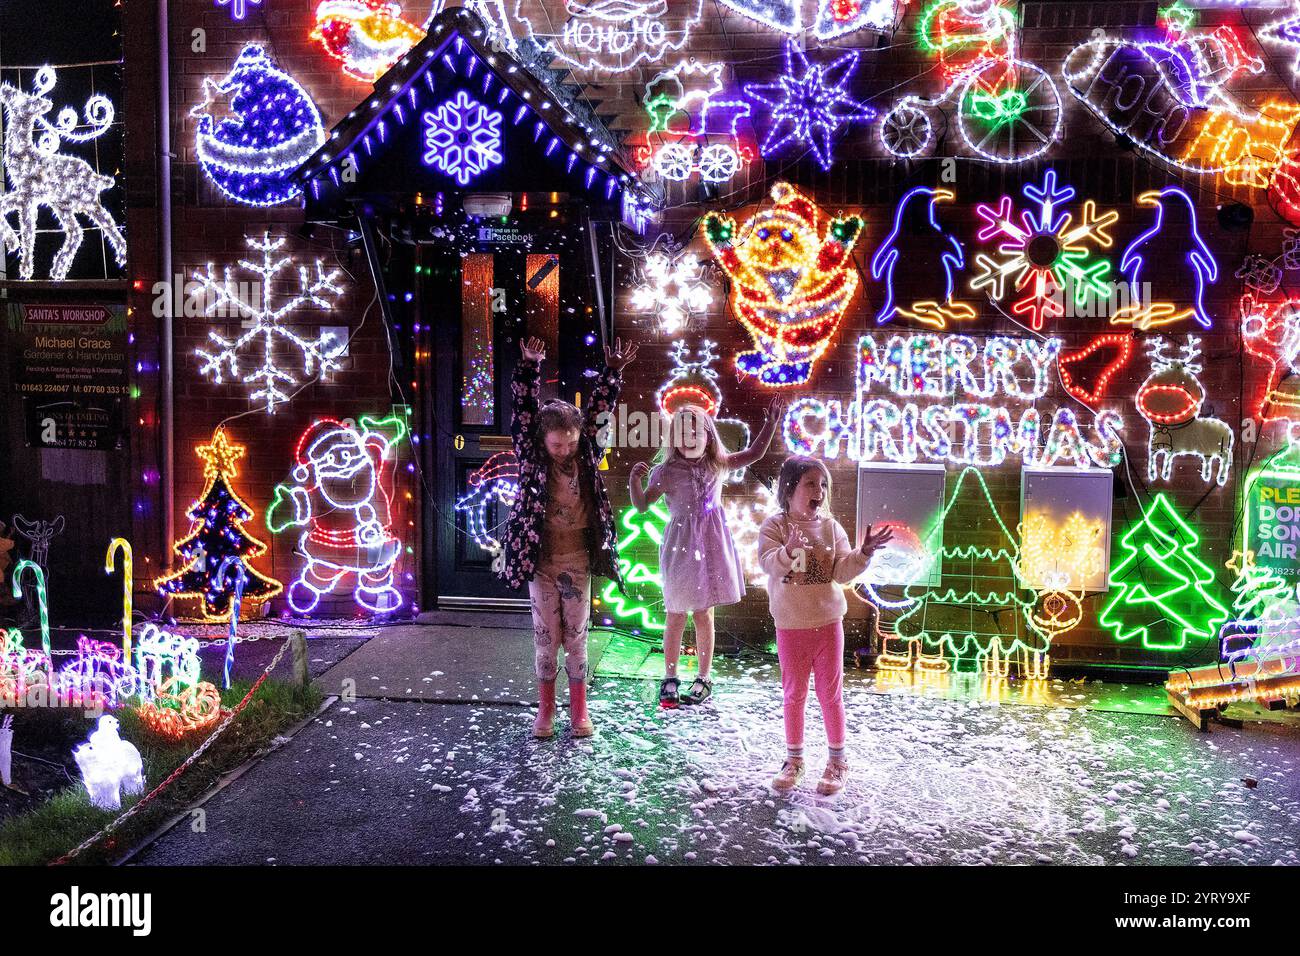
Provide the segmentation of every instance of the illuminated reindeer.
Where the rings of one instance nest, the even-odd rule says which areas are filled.
[[[87,142],[105,133],[113,122],[114,108],[106,96],[94,95],[83,108],[89,132],[79,132],[78,115],[70,106],[61,110],[54,124],[44,118],[55,106],[46,96],[56,85],[56,70],[47,66],[37,72],[31,95],[9,84],[0,84],[0,107],[4,113],[3,166],[10,189],[0,194],[0,241],[9,252],[19,254],[21,279],[32,280],[39,210],[43,205],[53,214],[64,234],[64,242],[51,263],[50,279],[65,280],[84,238],[84,229],[78,217],[82,215],[101,230],[114,251],[118,265],[126,265],[127,246],[123,233],[103,205],[99,195],[114,186],[114,178],[97,173],[85,160],[58,152],[63,142]],[[9,225],[9,215],[17,215],[17,230]]]
[[[1207,395],[1197,376],[1203,369],[1199,361],[1201,353],[1198,336],[1189,336],[1178,358],[1170,358],[1165,352],[1169,343],[1162,337],[1155,337],[1149,349],[1153,371],[1139,388],[1136,398],[1137,410],[1149,423],[1151,428],[1148,449],[1148,477],[1150,481],[1171,479],[1174,458],[1194,454],[1201,458],[1201,476],[1204,481],[1210,481],[1217,461],[1217,484],[1224,485],[1231,463],[1234,435],[1229,425],[1219,419],[1198,417]]]

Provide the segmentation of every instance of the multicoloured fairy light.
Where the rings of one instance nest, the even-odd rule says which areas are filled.
[[[1190,335],[1179,358],[1171,358],[1165,353],[1169,343],[1162,337],[1156,336],[1149,345],[1153,371],[1139,388],[1135,398],[1138,413],[1150,423],[1148,450],[1148,480],[1170,480],[1175,457],[1192,456],[1200,459],[1201,478],[1208,483],[1214,473],[1218,485],[1224,485],[1232,465],[1233,431],[1227,423],[1215,418],[1199,417],[1207,394],[1197,375],[1201,372],[1199,338]]]
[[[245,205],[261,207],[280,205],[298,196],[301,190],[289,176],[325,142],[326,136],[320,113],[306,90],[288,74],[277,67],[261,45],[251,43],[243,48],[230,71],[219,80],[204,79],[203,100],[189,112],[196,120],[195,151],[204,174],[226,197]],[[212,113],[218,108],[226,115],[218,122]]]
[[[171,633],[152,623],[147,623],[141,629],[136,647],[135,666],[140,679],[142,697],[149,699],[169,680],[176,689],[193,689],[199,683],[201,671],[198,640]]]
[[[1133,350],[1133,335],[1129,333],[1105,333],[1095,337],[1081,350],[1059,357],[1058,368],[1063,387],[1074,398],[1091,407],[1100,402],[1112,378],[1128,366]],[[1115,357],[1103,367],[1090,387],[1086,387],[1077,380],[1074,366],[1088,362],[1097,353],[1105,349],[1115,349]]]
[[[34,280],[38,221],[42,207],[52,214],[64,239],[51,262],[48,278],[53,281],[66,280],[84,240],[83,218],[100,231],[120,268],[127,264],[127,244],[121,228],[105,207],[100,195],[117,185],[112,177],[98,173],[87,161],[61,151],[65,144],[86,144],[105,134],[113,124],[116,109],[107,97],[96,93],[83,106],[84,123],[70,106],[60,110],[54,123],[45,118],[55,105],[48,97],[58,82],[55,68],[46,65],[36,72],[30,94],[8,83],[0,83],[0,108],[4,118],[2,163],[7,187],[0,197],[0,249],[18,255],[20,279]],[[17,217],[17,230],[10,226],[10,215]]]
[[[59,698],[72,706],[116,708],[121,702],[140,693],[140,678],[136,669],[115,643],[95,641],[83,635],[77,639],[76,658],[60,669],[55,677],[53,689]]]
[[[1060,317],[1066,312],[1060,299],[1071,290],[1076,306],[1084,306],[1092,296],[1107,300],[1111,294],[1109,261],[1093,258],[1096,249],[1110,248],[1112,240],[1108,230],[1119,218],[1114,210],[1099,215],[1094,200],[1084,201],[1078,223],[1062,206],[1076,196],[1073,186],[1058,186],[1055,170],[1047,170],[1041,186],[1027,182],[1023,187],[1024,196],[1036,206],[1015,215],[1011,197],[1003,195],[996,208],[981,203],[975,211],[985,224],[977,234],[980,242],[996,241],[996,258],[980,251],[975,258],[977,271],[970,281],[971,290],[987,289],[990,296],[1000,301],[1005,296],[1009,279],[1013,290],[1023,295],[1012,305],[1012,314],[1027,318],[1035,332],[1041,330],[1046,319]]]
[[[454,97],[423,113],[423,164],[439,169],[464,187],[491,168],[503,163],[501,125],[503,121],[502,114],[483,105],[462,89],[457,91]]]
[[[152,734],[171,742],[179,742],[208,732],[220,722],[223,714],[220,692],[212,683],[200,682],[192,686],[185,686],[176,676],[165,679],[155,692],[153,699],[142,704],[136,712],[141,722]]]
[[[389,0],[325,0],[317,6],[311,39],[321,44],[327,53],[341,64],[345,75],[371,84],[425,37],[425,31],[403,17],[401,6]]]
[[[696,256],[683,251],[673,255],[656,251],[648,254],[642,267],[642,280],[632,289],[631,306],[638,311],[654,313],[660,330],[667,334],[674,334],[689,324],[692,318],[705,312],[712,303],[712,296],[705,281],[702,268]]]
[[[794,41],[787,41],[785,48],[785,73],[773,83],[748,83],[743,89],[746,96],[771,110],[770,126],[760,148],[765,157],[776,156],[791,143],[810,151],[823,169],[828,171],[833,161],[832,142],[841,126],[851,123],[866,123],[875,117],[875,111],[850,95],[846,87],[857,69],[859,54],[854,50],[843,53],[827,66],[810,63],[804,53]]]
[[[957,272],[965,267],[965,254],[960,240],[940,226],[936,218],[937,203],[952,201],[956,196],[952,190],[918,186],[907,192],[896,206],[892,229],[874,253],[871,262],[872,278],[885,284],[885,300],[876,314],[876,324],[885,324],[897,316],[939,329],[946,328],[949,321],[963,321],[975,318],[976,312],[969,303],[954,301]],[[928,268],[930,259],[918,267],[915,257],[918,253],[932,258],[937,248],[938,264],[945,277],[944,298],[916,300],[902,306],[897,300],[895,292],[895,275],[903,256],[903,245],[907,246],[907,264],[902,269],[910,275],[925,275],[928,282],[932,274]],[[922,224],[914,212],[923,205],[925,209],[924,225],[928,225],[928,233],[917,234],[917,226]]]
[[[814,365],[827,348],[857,288],[858,281],[851,254],[865,224],[861,216],[836,217],[819,236],[817,205],[788,184],[780,181],[771,189],[775,207],[759,211],[738,229],[731,217],[711,212],[704,219],[704,236],[720,267],[732,279],[734,311],[758,347],[738,354],[735,361],[739,371],[757,376],[761,385],[776,387],[803,385],[812,376]]]
[[[197,610],[205,620],[215,622],[230,620],[234,605],[232,589],[220,580],[219,567],[226,558],[238,558],[248,577],[242,598],[256,607],[282,592],[283,584],[252,567],[251,560],[265,554],[267,546],[244,527],[254,516],[254,510],[233,490],[232,483],[238,474],[238,463],[246,454],[246,446],[231,442],[223,428],[218,428],[209,442],[196,446],[195,452],[204,463],[204,486],[186,513],[192,523],[189,535],[172,545],[180,566],[176,570],[155,580],[154,587],[164,597],[199,599]]]
[[[970,336],[921,333],[909,336],[895,335],[881,341],[871,334],[860,338],[857,385],[854,400],[846,406],[838,400],[800,398],[790,404],[783,423],[786,446],[791,452],[837,458],[843,449],[853,460],[932,461],[985,466],[998,466],[1013,454],[1021,457],[1025,465],[1073,464],[1077,468],[1114,467],[1122,458],[1122,417],[1110,408],[1095,413],[1093,427],[1100,441],[1087,441],[1071,408],[1058,407],[1045,431],[1034,403],[1046,394],[1061,342],[1057,339],[1040,340],[991,337],[981,346]],[[1028,405],[1016,415],[1006,404],[994,405],[989,400],[996,398]],[[924,407],[911,400],[902,404],[892,399],[918,397],[942,400]],[[881,388],[894,398],[878,396]]]
[[[1199,232],[1195,205],[1189,195],[1179,187],[1167,186],[1160,190],[1150,190],[1139,195],[1138,204],[1155,208],[1155,222],[1128,244],[1121,258],[1120,268],[1131,288],[1144,289],[1158,274],[1162,285],[1179,290],[1194,289],[1190,305],[1185,305],[1166,299],[1141,299],[1118,310],[1110,318],[1112,324],[1131,324],[1142,331],[1193,317],[1203,328],[1211,328],[1212,322],[1203,301],[1206,286],[1217,281],[1219,271],[1217,262]],[[1185,212],[1186,220],[1170,230],[1182,235],[1163,236],[1167,202]],[[1163,244],[1176,239],[1184,246],[1181,266],[1174,266],[1167,247],[1157,246],[1157,239]]]
[[[1164,492],[1156,494],[1119,541],[1124,557],[1111,571],[1111,598],[1100,614],[1099,625],[1112,631],[1117,642],[1139,640],[1146,650],[1179,651],[1191,644],[1212,640],[1229,614],[1216,595],[1217,587],[1213,570],[1199,557],[1200,536],[1179,513]]]
[[[402,596],[394,585],[395,566],[402,550],[401,541],[393,533],[392,472],[397,446],[408,432],[407,423],[397,414],[381,419],[363,416],[356,427],[331,419],[316,420],[302,435],[295,450],[292,483],[276,485],[275,497],[266,514],[267,527],[275,534],[294,526],[303,527],[295,551],[307,561],[288,593],[289,604],[298,614],[310,614],[322,598],[347,580],[353,583],[355,603],[374,614],[390,614],[402,607]]]
[[[240,260],[238,266],[255,276],[256,302],[244,302],[243,295],[249,284],[237,282],[230,265],[219,275],[212,264],[194,277],[203,298],[204,314],[243,322],[247,327],[232,339],[212,329],[207,335],[215,348],[194,350],[203,361],[199,374],[212,377],[216,384],[222,384],[226,377],[251,387],[248,398],[254,403],[263,402],[268,413],[290,400],[296,392],[287,391],[303,383],[279,365],[280,351],[296,351],[302,361],[302,372],[310,381],[342,368],[340,358],[347,346],[331,332],[322,332],[314,338],[305,337],[283,323],[290,316],[309,305],[325,311],[333,310],[333,299],[343,295],[344,289],[337,284],[341,270],[326,271],[322,260],[316,260],[314,277],[305,266],[296,266],[299,282],[298,292],[277,301],[272,290],[284,282],[280,273],[295,271],[294,259],[278,256],[287,239],[272,237],[269,231],[260,239],[245,236],[245,243],[260,256],[260,261]],[[245,373],[240,360],[245,350],[252,351],[260,365]]]

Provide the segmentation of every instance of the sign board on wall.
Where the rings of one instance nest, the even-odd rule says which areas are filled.
[[[1270,569],[1292,583],[1300,579],[1300,465],[1289,463],[1281,466],[1275,464],[1255,472],[1247,483],[1244,495],[1244,548],[1254,551],[1257,567]]]
[[[128,327],[124,304],[56,304],[12,303],[7,306],[6,342],[11,361],[10,377],[13,389],[20,397],[28,446],[51,448],[106,450],[120,447],[125,433],[124,403],[129,394]]]

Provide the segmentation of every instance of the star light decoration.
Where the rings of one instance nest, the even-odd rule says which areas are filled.
[[[425,151],[422,162],[441,170],[464,186],[490,168],[502,164],[501,113],[487,108],[469,95],[465,90],[459,90],[452,99],[445,101],[436,108],[423,114]]]
[[[995,257],[982,252],[976,255],[977,271],[969,283],[972,290],[988,289],[990,297],[1003,299],[1009,277],[1015,290],[1024,294],[1012,307],[1013,314],[1028,317],[1034,331],[1042,330],[1045,319],[1065,314],[1061,299],[1072,286],[1075,304],[1082,307],[1092,295],[1108,300],[1111,294],[1109,261],[1091,258],[1095,250],[1113,245],[1108,229],[1119,219],[1114,210],[1099,215],[1094,200],[1086,200],[1077,224],[1072,215],[1059,207],[1076,196],[1072,186],[1058,186],[1056,172],[1048,169],[1041,186],[1026,182],[1023,195],[1038,207],[1021,211],[1017,221],[1011,196],[1002,196],[996,208],[983,203],[976,207],[977,214],[987,224],[977,233],[979,241],[999,240]]]
[[[240,297],[246,285],[235,281],[233,268],[227,265],[219,276],[212,264],[193,276],[203,297],[205,315],[247,319],[247,329],[231,339],[213,330],[208,331],[215,350],[196,349],[196,355],[204,360],[199,374],[212,377],[216,384],[222,384],[226,377],[253,387],[248,396],[252,402],[264,401],[267,413],[274,413],[278,405],[288,402],[292,396],[285,390],[300,382],[276,363],[278,349],[295,350],[301,355],[304,376],[324,375],[341,367],[339,359],[347,345],[330,332],[321,332],[316,338],[307,338],[282,324],[285,319],[308,304],[329,312],[344,289],[337,284],[339,269],[327,273],[321,260],[316,260],[314,277],[306,266],[298,265],[299,291],[276,305],[271,290],[279,275],[295,263],[289,256],[276,258],[287,239],[272,237],[269,231],[262,238],[244,237],[250,248],[261,254],[261,261],[239,260],[238,266],[258,278],[253,284],[258,298],[250,303]],[[260,352],[261,365],[246,374],[241,370],[240,355],[251,346],[251,351]]]
[[[632,291],[631,303],[635,310],[654,313],[661,331],[671,335],[683,328],[697,315],[705,311],[713,301],[703,277],[703,270],[695,254],[683,252],[673,255],[662,252],[653,252],[648,255],[642,268],[642,281]]]
[[[744,85],[744,95],[771,109],[771,125],[760,149],[765,157],[774,155],[793,142],[810,149],[822,168],[827,171],[832,164],[831,140],[842,125],[855,122],[866,123],[875,117],[875,111],[850,95],[845,87],[856,71],[859,55],[855,50],[845,52],[827,66],[812,64],[794,41],[787,41],[785,48],[785,73],[773,83]]]

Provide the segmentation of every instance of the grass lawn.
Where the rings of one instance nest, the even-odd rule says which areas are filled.
[[[304,688],[267,680],[242,713],[207,752],[151,804],[99,844],[81,853],[75,863],[110,863],[172,815],[187,806],[228,773],[318,708],[323,697],[314,686]],[[79,782],[55,792],[36,808],[0,822],[0,866],[48,864],[98,831],[119,813],[93,807]],[[132,708],[113,712],[121,722],[121,737],[137,746],[143,758],[147,793],[182,763],[202,740],[174,744],[157,739],[144,729]],[[67,752],[89,734],[94,722],[80,712],[15,710],[15,749],[22,751],[50,736],[61,738]],[[247,692],[253,681],[243,681],[223,693],[223,705],[233,707]],[[141,798],[123,796],[123,812]]]

